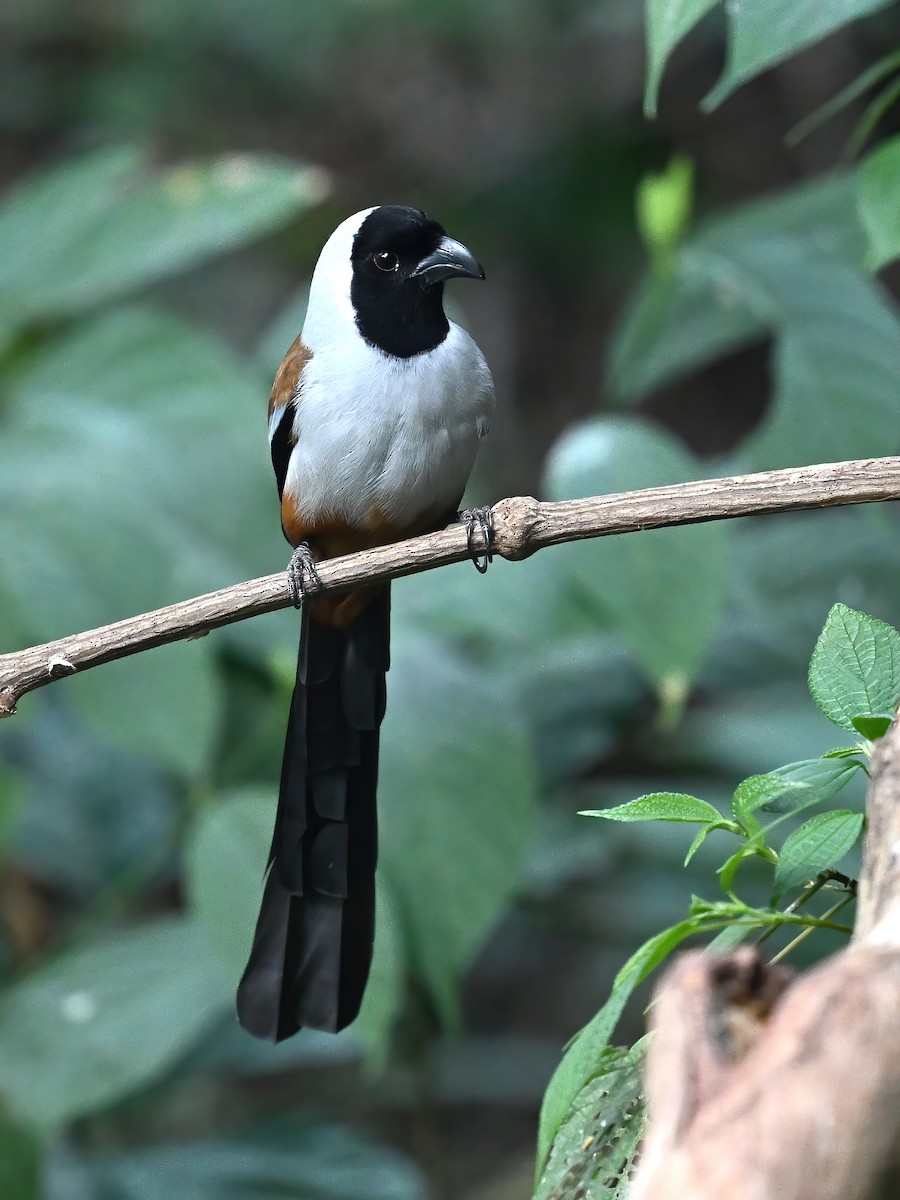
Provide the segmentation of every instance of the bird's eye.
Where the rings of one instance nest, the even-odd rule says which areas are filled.
[[[373,260],[377,268],[385,272],[392,272],[398,270],[399,262],[398,256],[393,252],[389,251],[384,251],[374,254]]]

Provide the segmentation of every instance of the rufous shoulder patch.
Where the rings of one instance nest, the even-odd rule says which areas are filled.
[[[298,391],[303,370],[312,357],[312,352],[299,335],[288,350],[277,371],[270,394],[268,408],[268,417],[270,424],[274,412],[286,406]]]

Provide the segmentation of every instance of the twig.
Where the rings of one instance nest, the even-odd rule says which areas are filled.
[[[838,883],[852,898],[857,895],[858,881],[836,870],[829,868],[818,874],[815,879],[807,885],[801,893],[781,911],[786,915],[793,914],[806,904],[823,888],[830,882]],[[754,942],[754,946],[758,948],[782,927],[777,924],[773,924]],[[775,962],[778,958],[774,958],[770,961]]]
[[[826,922],[829,922],[832,917],[855,898],[850,892],[823,913],[817,924],[810,923],[793,939],[788,943],[769,960],[771,965],[780,963],[800,944],[818,929],[824,927]]]
[[[541,503],[528,496],[503,500],[493,507],[495,552],[508,559],[523,559],[542,547],[575,540],[760,514],[900,499],[900,456],[796,468],[554,503]],[[87,632],[0,656],[0,716],[12,715],[22,695],[66,675],[289,605],[286,574],[280,573],[236,585]],[[433,534],[324,562],[318,567],[323,592],[340,592],[467,559],[466,530],[461,524]]]

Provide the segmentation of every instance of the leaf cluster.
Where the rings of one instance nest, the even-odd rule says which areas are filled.
[[[791,946],[816,929],[850,930],[835,923],[833,917],[855,893],[855,882],[835,870],[859,839],[865,817],[861,811],[830,808],[802,821],[781,838],[773,836],[789,820],[832,799],[859,771],[867,776],[873,742],[886,732],[900,705],[900,633],[890,625],[838,603],[831,610],[815,646],[809,667],[809,692],[823,715],[837,727],[858,735],[860,740],[828,751],[818,758],[791,763],[772,771],[747,777],[734,789],[728,813],[689,793],[656,792],[607,809],[586,810],[580,815],[618,822],[659,821],[700,826],[685,857],[686,867],[710,835],[721,831],[739,840],[739,846],[717,867],[717,880],[727,899],[708,901],[693,896],[688,917],[649,939],[620,970],[607,1003],[569,1048],[545,1094],[538,1151],[539,1165],[547,1161],[546,1175],[558,1179],[551,1152],[567,1123],[572,1120],[608,1051],[608,1042],[633,990],[680,945],[691,936],[720,931],[711,946],[733,946],[756,932],[762,941],[784,926],[804,930]],[[763,861],[771,870],[770,901],[766,908],[750,904],[736,894],[736,877],[741,866],[751,859]],[[801,910],[814,894],[834,880],[846,894],[822,916]],[[785,908],[777,907],[786,894],[803,889]]]

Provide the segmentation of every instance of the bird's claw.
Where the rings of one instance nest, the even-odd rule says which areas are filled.
[[[465,524],[468,551],[475,567],[482,574],[486,572],[493,558],[492,550],[494,529],[492,507],[484,506],[461,511],[458,515],[459,521]],[[476,527],[479,535],[480,544],[476,546]]]
[[[305,598],[322,586],[313,556],[308,543],[302,542],[294,549],[287,568],[288,585],[291,602],[296,609],[300,609]]]

